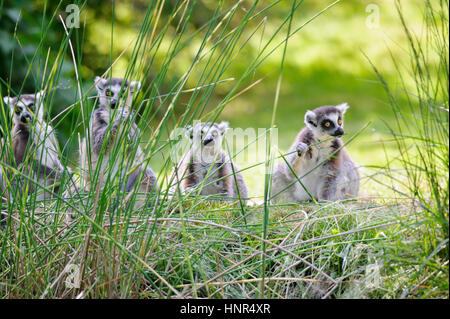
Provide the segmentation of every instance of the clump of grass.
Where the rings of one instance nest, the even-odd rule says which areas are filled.
[[[386,153],[387,163],[385,175],[389,176],[393,191],[411,199],[416,210],[417,221],[406,228],[416,240],[423,243],[419,246],[401,245],[404,252],[418,267],[403,279],[405,284],[413,278],[421,278],[420,285],[402,290],[401,296],[405,297],[416,294],[419,287],[429,285],[438,289],[448,289],[449,229],[449,74],[449,44],[448,40],[449,20],[449,1],[434,2],[426,0],[423,5],[423,31],[420,35],[413,32],[403,12],[400,1],[396,2],[396,7],[408,45],[407,50],[409,59],[403,61],[392,55],[392,60],[396,68],[400,81],[399,87],[395,88],[374,68],[386,91],[395,120],[388,128],[399,154],[394,157]],[[424,270],[428,268],[433,275]]]

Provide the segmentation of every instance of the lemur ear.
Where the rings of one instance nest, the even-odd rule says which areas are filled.
[[[96,76],[94,80],[97,91],[103,91],[105,88],[106,84],[106,80],[98,76]]]
[[[313,127],[317,127],[317,119],[316,115],[313,111],[307,110],[304,120],[305,124],[315,126]]]
[[[141,82],[137,81],[133,81],[130,83],[130,87],[132,91],[132,92],[136,92],[136,93],[140,91],[141,86]]]
[[[187,125],[185,129],[186,130],[185,132],[186,136],[192,140],[193,138],[193,127],[189,125]]]
[[[223,121],[219,124],[218,125],[219,129],[222,135],[224,135],[227,130],[228,128],[229,130],[229,123],[225,121]]]
[[[7,96],[3,97],[3,100],[4,104],[9,105],[13,104],[12,103],[12,98],[8,97],[10,96]]]
[[[36,98],[35,108],[37,109],[37,118],[42,120],[44,115],[44,101],[47,92],[44,90],[43,90],[35,94]]]
[[[40,103],[41,102],[45,99],[46,95],[46,91],[44,90],[38,92],[34,95],[36,96],[36,101],[37,99]]]
[[[348,103],[345,102],[345,103],[340,104],[335,107],[342,113],[340,114],[344,114],[350,106],[349,107]]]
[[[13,113],[14,115],[14,106],[15,102],[13,102],[15,98],[12,98],[8,96],[4,96],[6,97],[3,97],[3,100],[4,104],[8,105],[12,115]]]

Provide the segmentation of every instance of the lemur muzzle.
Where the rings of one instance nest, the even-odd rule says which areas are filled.
[[[203,141],[203,145],[205,145],[205,146],[214,140],[212,139],[214,138],[208,138]]]
[[[336,129],[332,135],[333,136],[340,136],[344,134],[344,130],[340,127]]]

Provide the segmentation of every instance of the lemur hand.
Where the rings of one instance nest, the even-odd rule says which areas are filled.
[[[134,114],[133,111],[130,111],[126,108],[122,108],[122,107],[117,110],[117,111],[119,115],[120,115],[122,119],[127,119],[132,118]]]
[[[296,149],[298,156],[301,156],[303,153],[308,147],[308,145],[302,142],[300,142],[296,147]]]
[[[133,114],[132,110],[130,115],[129,111],[125,108],[118,108],[117,111],[116,119],[115,120],[112,127],[113,132],[115,132],[117,130],[118,126],[122,124],[124,121],[129,119],[132,118]]]

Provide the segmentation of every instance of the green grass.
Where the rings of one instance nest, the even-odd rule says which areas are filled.
[[[362,69],[348,69],[345,58],[331,67],[329,63],[310,68],[299,81],[290,70],[306,65],[318,46],[333,39],[333,35],[320,35],[317,24],[330,18],[332,10],[344,17],[349,15],[347,4],[328,2],[313,4],[294,1],[287,5],[278,1],[272,3],[220,1],[217,6],[207,3],[214,13],[194,29],[189,22],[196,19],[196,6],[181,1],[177,6],[166,6],[164,1],[154,1],[144,10],[139,31],[124,54],[128,59],[116,59],[130,42],[115,44],[115,38],[108,36],[109,50],[98,53],[109,56],[110,74],[143,81],[143,90],[133,105],[135,120],[143,133],[140,144],[147,156],[147,162],[158,174],[161,199],[156,206],[136,209],[133,205],[141,194],[121,192],[119,176],[105,176],[105,188],[100,188],[102,170],[98,167],[89,172],[81,172],[77,160],[78,137],[89,136],[88,124],[91,112],[96,105],[91,92],[93,75],[83,62],[83,45],[91,45],[85,29],[70,29],[46,65],[37,53],[29,62],[29,76],[37,79],[36,87],[52,88],[59,82],[64,63],[72,63],[77,72],[71,110],[52,117],[54,90],[47,104],[46,115],[55,127],[69,121],[71,134],[62,146],[63,164],[73,167],[75,181],[84,173],[91,176],[93,187],[66,198],[62,190],[53,201],[39,203],[31,196],[15,194],[14,199],[2,202],[2,208],[9,215],[0,235],[0,297],[5,298],[327,298],[448,298],[448,177],[448,80],[448,41],[444,38],[448,25],[448,1],[433,6],[428,2],[419,8],[426,19],[426,37],[406,37],[408,48],[422,48],[417,55],[393,49],[393,68],[387,68],[389,81],[370,57],[380,55],[379,51],[367,52],[369,58]],[[271,205],[268,201],[268,171],[279,154],[264,151],[253,161],[237,157],[250,191],[251,204],[211,202],[200,196],[171,197],[167,194],[172,163],[169,153],[175,142],[168,138],[172,129],[190,124],[197,119],[208,121],[230,120],[233,127],[279,127],[279,149],[283,155],[303,123],[304,108],[336,101],[351,103],[346,129],[349,152],[362,167],[361,196],[352,200],[291,205]],[[27,175],[5,159],[7,147],[2,145],[1,164],[9,183],[14,175]],[[111,162],[123,165],[132,160],[123,156],[124,137],[110,151]],[[300,61],[292,56],[304,40],[294,41],[304,33],[311,37],[309,51]],[[120,33],[120,25],[101,21],[92,28],[111,34]],[[231,158],[248,147],[252,141],[239,140],[229,148]],[[10,122],[6,111],[0,117],[3,137],[10,136]],[[381,110],[366,95],[383,99],[386,90],[388,98]],[[49,28],[61,23],[52,12],[46,12]],[[252,103],[266,106],[250,122]],[[344,19],[346,28],[356,28],[360,20]],[[411,58],[412,73],[397,65]],[[127,16],[126,7],[117,4],[112,11]],[[405,14],[418,11],[399,8],[399,22]],[[34,74],[34,68],[47,70],[41,79]],[[392,87],[391,79],[399,80],[400,88]],[[74,278],[79,279],[79,287],[70,286]],[[37,50],[46,52],[47,48],[41,43]],[[7,182],[6,190],[13,193],[13,187]],[[286,101],[300,109],[285,107]],[[302,15],[303,7],[313,14]],[[76,278],[71,265],[80,271]],[[298,95],[299,86],[307,93]]]

